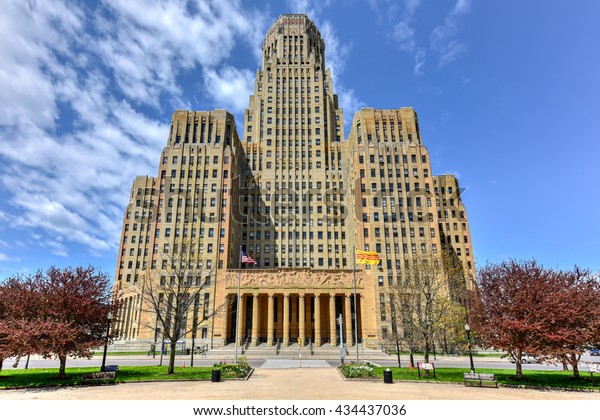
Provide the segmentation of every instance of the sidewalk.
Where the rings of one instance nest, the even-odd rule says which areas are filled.
[[[541,391],[526,389],[498,388],[468,388],[462,385],[397,382],[385,385],[382,381],[343,380],[336,368],[282,369],[267,369],[257,368],[248,381],[236,380],[228,380],[218,383],[194,381],[118,384],[113,386],[56,388],[52,389],[6,390],[0,391],[0,400],[208,400],[600,400],[600,392],[577,392]]]

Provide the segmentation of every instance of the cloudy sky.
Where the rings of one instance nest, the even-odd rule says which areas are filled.
[[[473,249],[478,264],[511,258],[536,258],[547,266],[567,268],[578,265],[600,271],[600,194],[598,170],[600,155],[600,24],[600,3],[593,0],[569,2],[449,0],[335,0],[307,1],[165,0],[161,1],[121,0],[70,2],[58,0],[1,0],[0,27],[0,278],[51,266],[94,264],[114,276],[122,216],[135,175],[156,175],[160,151],[166,142],[171,113],[176,109],[206,110],[225,107],[241,120],[259,63],[260,47],[265,32],[281,13],[305,12],[319,27],[326,42],[327,64],[334,73],[334,87],[349,123],[355,110],[363,106],[386,109],[410,105],[418,111],[423,139],[431,154],[433,173],[454,173],[466,189],[464,195],[472,230]]]

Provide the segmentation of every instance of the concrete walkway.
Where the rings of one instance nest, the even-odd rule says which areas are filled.
[[[260,368],[263,369],[272,369],[305,368],[331,368],[331,365],[327,361],[323,360],[317,360],[307,359],[301,360],[283,359],[269,359],[264,362]]]
[[[344,381],[336,368],[301,368],[276,369],[257,368],[248,381],[228,380],[218,383],[194,381],[120,384],[112,386],[59,388],[53,389],[21,390],[0,390],[0,400],[600,400],[600,392],[578,392],[542,391],[523,389],[499,388],[467,388],[461,384],[457,385],[397,382],[392,384],[385,384],[381,381]]]

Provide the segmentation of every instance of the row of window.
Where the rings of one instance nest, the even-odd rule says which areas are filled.
[[[402,226],[399,230],[396,226],[392,230],[392,237],[399,237],[399,232],[402,237],[407,237],[407,228]],[[373,230],[373,236],[377,238],[381,237],[381,228],[376,226]],[[426,232],[424,227],[418,227],[418,236],[423,238],[426,237],[425,232]],[[416,236],[415,228],[411,226],[408,230],[408,234],[411,238]],[[364,227],[363,232],[364,239],[369,237],[369,229]],[[429,230],[429,237],[435,237],[435,228],[431,227]],[[384,237],[390,237],[390,229],[386,227],[384,230]]]
[[[195,170],[195,172],[192,170],[187,171],[187,178],[193,178],[195,174],[195,178],[203,178],[205,179],[209,178],[209,170]],[[172,169],[170,175],[172,179],[177,178],[177,169]],[[218,169],[212,169],[212,178],[218,178]],[[185,178],[186,172],[185,170],[179,170],[179,178]],[[223,179],[228,179],[228,170],[223,170]],[[167,171],[162,169],[161,174],[161,179],[165,179]]]
[[[187,144],[191,143],[194,144],[210,144],[213,139],[213,123],[208,124],[208,132],[206,129],[206,123],[202,122],[200,132],[200,136],[198,136],[198,122],[195,122],[193,128],[193,132],[192,132],[190,123],[188,123],[183,141]],[[226,144],[231,144],[231,124],[228,122],[226,129]],[[182,141],[182,135],[178,132],[175,137],[175,144],[180,144]],[[221,135],[217,133],[214,137],[214,144],[220,144],[221,140]],[[172,138],[174,125],[171,125],[171,132],[170,137]]]
[[[404,198],[402,197],[394,198],[396,197],[379,197],[376,196],[371,199],[373,207],[388,207],[388,198],[389,198],[389,203],[391,208],[400,208],[404,207]],[[421,196],[416,196],[418,197],[414,197],[414,203],[415,207],[423,207],[423,201]],[[409,196],[406,199],[406,207],[413,207],[413,197]],[[432,203],[431,198],[427,197],[425,201],[427,207],[431,207]],[[362,207],[367,207],[367,198],[361,198]],[[397,199],[397,205],[395,204]]]
[[[305,229],[301,232],[296,230],[292,231],[284,232],[275,231],[273,234],[275,240],[284,239],[315,239],[315,231],[310,231],[307,233]],[[316,239],[321,240],[327,237],[330,241],[332,238],[336,240],[340,238],[344,241],[346,237],[345,232],[341,232],[341,234],[337,231],[332,232],[328,230],[326,235],[322,230],[316,231]],[[256,231],[243,232],[242,237],[244,241],[248,239],[253,240],[261,240],[261,230]],[[270,231],[264,231],[266,240],[270,239],[271,233]]]
[[[362,213],[362,221],[366,223],[371,221],[376,222],[382,221],[385,222],[394,222],[407,220],[411,222],[415,221],[419,222],[423,222],[425,221],[423,212],[417,212],[416,217],[414,217],[414,212],[407,212],[407,218],[405,218],[405,213],[401,211],[398,218],[396,211],[389,214],[383,211],[382,218],[380,218],[380,212],[372,212],[372,220],[367,213]],[[429,222],[433,221],[433,213],[427,213]]]
[[[318,258],[315,265],[315,258],[282,258],[280,259],[276,257],[272,259],[268,257],[263,258],[255,257],[256,265],[250,265],[249,268],[271,267],[328,267],[330,268],[335,267],[340,268],[340,258],[328,258],[326,262],[324,258]],[[347,267],[347,258],[341,258],[342,266]]]
[[[394,186],[394,183],[388,183],[387,186],[390,192],[396,191],[403,192],[402,183],[397,182]],[[378,192],[378,183],[371,183],[371,192]],[[413,191],[421,191],[421,184],[418,182],[413,183],[414,188]],[[410,183],[406,182],[404,185],[404,192],[410,192],[411,190]],[[379,186],[381,192],[385,192],[388,191],[386,188],[386,184],[382,182]],[[361,192],[366,192],[366,185],[363,183],[361,183]],[[425,183],[425,193],[430,191],[429,187],[429,183]]]
[[[392,155],[388,155],[384,156],[379,156],[378,163],[384,163],[392,164]],[[376,158],[374,154],[369,154],[369,163],[376,163]],[[400,155],[395,154],[397,155],[393,155],[393,159],[394,163],[399,164],[400,162]],[[417,163],[417,154],[411,154],[410,159],[412,163]],[[402,155],[402,161],[403,165],[408,163],[408,155]],[[359,154],[359,163],[363,164],[365,163],[364,156],[365,155]],[[421,157],[421,163],[426,164],[427,162],[427,157],[423,154]]]

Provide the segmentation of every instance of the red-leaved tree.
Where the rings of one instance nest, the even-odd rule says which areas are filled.
[[[598,276],[587,270],[583,270],[576,267],[572,271],[553,271],[542,303],[537,309],[538,321],[543,325],[533,338],[532,352],[539,355],[540,360],[558,361],[571,365],[574,377],[579,378],[578,364],[583,353],[593,345],[598,339],[598,331],[600,324],[600,284]]]
[[[35,281],[32,277],[17,276],[6,279],[0,286],[0,369],[5,358],[12,357],[18,357],[37,352],[37,342],[33,337],[42,331],[38,320],[40,314],[39,295]]]
[[[0,354],[11,356],[19,356],[27,354],[39,354],[46,358],[59,358],[59,377],[65,377],[66,357],[91,357],[94,349],[103,345],[106,337],[107,315],[116,309],[111,302],[111,290],[108,276],[91,267],[61,268],[52,267],[45,272],[40,271],[30,276],[17,276],[7,279],[0,287],[0,294],[2,319],[0,325]]]
[[[539,265],[534,260],[522,262],[512,260],[497,264],[489,263],[478,271],[478,282],[469,302],[469,321],[483,343],[508,353],[513,357],[516,363],[516,377],[522,379],[522,371],[521,360],[523,352],[531,352],[538,347],[534,340],[541,335],[545,327],[543,321],[539,317],[539,307],[545,302],[547,291],[548,271]]]
[[[44,300],[43,305],[43,316],[40,321],[44,327],[43,332],[36,337],[39,341],[38,351],[44,358],[53,357],[58,358],[60,363],[59,376],[65,376],[66,357],[91,357],[93,353],[92,349],[102,346],[105,340],[107,325],[107,314],[115,311],[111,304],[111,290],[109,278],[106,274],[98,272],[93,266],[88,267],[69,267],[61,269],[52,266],[44,275],[41,271],[36,274],[36,280],[39,284],[41,294]]]

